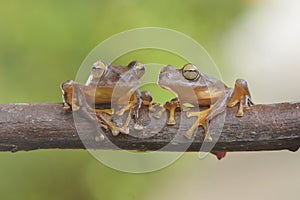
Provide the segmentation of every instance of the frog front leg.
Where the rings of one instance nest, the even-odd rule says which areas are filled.
[[[153,107],[152,103],[151,105],[152,100],[152,96],[151,95],[148,91],[144,91],[140,92],[139,90],[136,90],[132,95],[127,105],[126,105],[116,113],[117,115],[122,116],[128,109],[128,113],[125,121],[122,128],[120,128],[121,133],[129,134],[129,124],[131,119],[133,118],[135,123],[134,125],[134,129],[137,130],[143,130],[143,125],[141,121],[141,117],[140,112],[142,106],[146,106],[147,107],[149,111],[154,108]]]
[[[166,102],[160,110],[153,115],[155,118],[160,119],[163,113],[167,110],[169,111],[169,115],[167,123],[169,125],[176,125],[175,114],[176,109],[179,108],[184,112],[189,110],[190,108],[184,105],[180,104],[180,102],[178,98],[174,98],[170,101]]]
[[[180,107],[180,104],[178,98],[175,98],[170,101],[166,102],[163,106],[158,112],[154,114],[154,117],[158,119],[161,118],[162,114],[167,110],[169,111],[169,115],[167,123],[169,125],[174,125],[176,124],[175,117],[175,110]]]
[[[203,110],[204,111],[191,112],[187,112],[186,114],[188,118],[193,117],[197,117],[197,119],[190,129],[185,133],[185,137],[189,139],[191,139],[195,130],[196,130],[198,126],[202,126],[204,130],[204,141],[212,141],[212,138],[209,132],[209,124],[212,119],[223,112],[224,112],[232,94],[232,89],[228,89],[224,91],[222,96],[213,104],[207,109]]]
[[[117,115],[122,116],[128,109],[128,113],[127,116],[123,125],[120,129],[120,132],[125,134],[129,134],[129,125],[130,121],[132,118],[132,116],[134,105],[138,103],[138,98],[137,98],[135,93],[133,93],[129,100],[128,104],[123,107],[123,108],[116,112]]]
[[[244,112],[242,111],[247,110],[251,107],[250,106],[254,105],[253,101],[252,103],[250,92],[246,81],[242,79],[237,79],[235,83],[234,91],[230,101],[227,106],[229,107],[233,107],[237,104],[239,103],[239,105],[238,110],[236,114],[237,117],[242,117]]]

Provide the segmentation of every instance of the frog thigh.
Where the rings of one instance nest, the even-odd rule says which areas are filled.
[[[229,107],[233,107],[237,104],[239,103],[239,106],[236,116],[239,117],[243,116],[243,110],[245,109],[249,109],[250,106],[254,105],[253,100],[252,102],[251,97],[247,82],[245,80],[241,79],[237,79],[235,83],[234,91],[230,101],[227,106]]]
[[[229,101],[230,101],[230,97],[232,96],[233,90],[231,89],[226,89],[225,91],[224,89],[223,95],[211,106],[213,107],[209,114],[208,115],[206,119],[209,120],[213,119],[216,116],[220,114],[225,111],[226,108]]]

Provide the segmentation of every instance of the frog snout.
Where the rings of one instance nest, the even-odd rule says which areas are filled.
[[[159,78],[160,80],[165,78],[170,79],[171,79],[173,72],[176,71],[176,68],[170,65],[167,66],[161,69],[159,76]]]
[[[163,82],[167,80],[171,79],[171,74],[167,71],[160,71],[159,78],[159,83]]]
[[[174,66],[170,65],[169,65],[165,67],[160,71],[163,72],[169,72],[177,70],[176,69]]]

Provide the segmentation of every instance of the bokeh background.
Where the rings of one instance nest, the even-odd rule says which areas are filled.
[[[150,1],[88,1],[0,0],[0,103],[37,102],[61,102],[60,84],[65,80],[75,78],[77,70],[85,57],[96,45],[110,36],[128,29],[149,26],[155,26],[173,29],[187,34],[205,47],[218,66],[226,84],[232,86],[236,78],[240,77],[248,80],[255,103],[263,103],[300,100],[299,90],[300,38],[300,3],[295,0],[235,0],[219,1],[215,0],[163,1],[156,0]],[[172,165],[159,171],[145,174],[128,174],[116,171],[101,164],[87,152],[82,150],[40,150],[31,152],[0,153],[0,199],[12,200],[19,199],[73,199],[88,199],[92,200],[105,199],[179,199],[265,199],[299,199],[300,173],[300,154],[286,151],[279,152],[229,153],[225,159],[218,161],[212,155],[200,161],[195,153],[186,153]],[[157,53],[154,57],[145,51],[139,54],[139,59],[143,62],[156,62],[155,57],[163,63],[182,64],[175,59]],[[119,60],[127,64],[134,54]],[[160,91],[156,94],[164,96]]]

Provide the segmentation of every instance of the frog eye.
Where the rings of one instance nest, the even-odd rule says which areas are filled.
[[[107,69],[109,65],[105,61],[101,60],[99,62],[98,60],[95,64],[94,62],[92,69],[91,74],[94,78],[98,78],[102,77],[102,76]]]
[[[140,78],[144,75],[145,71],[145,68],[143,64],[139,62],[136,64],[136,72],[138,77]]]
[[[198,68],[194,65],[190,63],[188,64],[187,64],[182,68],[182,72],[184,77],[189,80],[194,80],[198,78],[199,76],[199,72]]]
[[[136,74],[138,77],[139,78],[140,78],[144,75],[145,71],[145,68],[143,64],[137,61],[132,61],[132,62],[128,64],[128,68],[129,67],[135,70]]]

